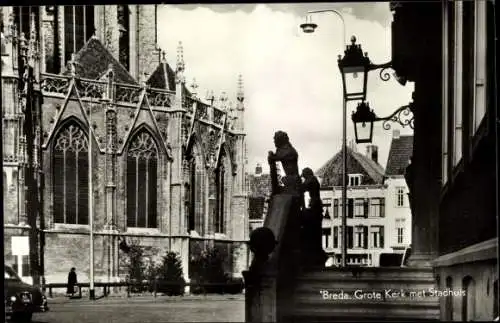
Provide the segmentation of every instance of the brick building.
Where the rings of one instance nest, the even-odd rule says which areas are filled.
[[[0,9],[2,25],[2,89],[3,128],[4,234],[5,262],[13,265],[19,258],[13,255],[11,237],[30,235],[30,255],[22,262],[42,265],[38,272],[49,282],[64,282],[70,267],[76,267],[81,283],[89,280],[89,190],[93,200],[94,263],[96,281],[116,280],[126,274],[122,260],[127,257],[119,248],[120,243],[139,243],[152,261],[169,250],[178,252],[182,259],[185,277],[189,277],[189,261],[207,246],[216,246],[227,255],[227,271],[237,275],[247,266],[248,203],[245,167],[246,157],[243,86],[240,76],[234,109],[227,98],[206,104],[197,97],[194,86],[190,92],[185,83],[182,44],[177,49],[176,66],[171,66],[157,44],[156,5],[108,5],[104,6],[68,6],[4,7]],[[33,123],[33,162],[28,164],[26,137],[22,127],[26,120],[25,105],[18,95],[24,93],[21,87],[25,67],[33,72]],[[32,183],[26,180],[31,163],[34,176]],[[22,276],[37,276],[28,268]],[[36,226],[39,231],[29,229]]]
[[[411,242],[411,214],[406,193],[408,189],[400,173],[408,164],[408,157],[411,153],[411,144],[407,145],[408,137],[411,143],[412,136],[399,137],[399,131],[394,131],[394,135],[389,153],[386,172],[378,162],[378,146],[368,144],[366,154],[361,154],[353,143],[347,148],[347,254],[347,263],[351,265],[372,266],[381,266],[381,254],[402,254]],[[323,204],[323,219],[322,223],[323,245],[324,250],[333,260],[332,265],[341,265],[342,221],[342,151],[339,151],[318,170],[317,174],[321,181],[321,197]],[[403,157],[407,156],[405,163]]]

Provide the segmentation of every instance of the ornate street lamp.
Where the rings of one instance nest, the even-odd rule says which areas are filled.
[[[367,52],[363,52],[360,44],[356,44],[356,36],[351,36],[351,45],[347,45],[343,59],[339,54],[338,65],[342,75],[343,86],[344,90],[344,98],[347,100],[359,100],[364,101],[366,97],[368,76],[368,72],[375,70],[380,69],[379,75],[381,80],[386,81],[390,80],[390,73],[386,71],[388,68],[392,68],[392,62],[381,64],[373,64],[370,60]],[[399,76],[395,73],[393,73],[394,78],[403,86],[407,83],[407,79]],[[306,23],[305,26],[314,31],[314,24]]]
[[[351,45],[347,45],[344,56],[339,55],[338,60],[338,64],[342,77],[344,93],[344,98],[346,101],[353,100],[359,100],[363,101],[366,99],[367,75],[370,69],[371,62],[367,56],[362,53],[361,45],[356,44],[356,36],[351,36]]]
[[[352,116],[352,120],[354,124],[356,143],[371,143],[373,134],[373,124],[377,117],[373,111],[369,107],[368,103],[363,101],[357,105],[356,112],[353,112]]]
[[[364,102],[359,103],[356,110],[352,115],[352,120],[354,124],[356,143],[371,143],[373,135],[373,123],[379,121],[383,121],[382,125],[385,130],[389,130],[391,127],[390,123],[392,122],[397,123],[403,127],[408,126],[413,129],[414,128],[413,103],[410,103],[397,109],[390,115],[386,117],[377,117],[375,113],[370,108],[368,103],[363,101]]]

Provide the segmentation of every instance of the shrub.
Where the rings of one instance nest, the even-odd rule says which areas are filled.
[[[206,293],[216,293],[220,294],[224,293],[225,284],[229,281],[229,277],[224,270],[224,258],[217,248],[210,248],[207,250],[203,251],[199,257],[192,260],[190,266],[192,266],[192,275],[193,273],[192,282],[195,284],[199,282],[200,286],[192,285],[191,291],[193,294]],[[211,284],[209,285],[203,285],[205,284]]]
[[[167,252],[167,254],[163,257],[162,262],[156,270],[157,284],[157,291],[166,294],[170,296],[175,295],[183,295],[184,293],[185,281],[183,275],[183,270],[181,261],[178,256],[175,252]]]
[[[128,253],[129,257],[128,272],[130,283],[132,283],[131,292],[138,293],[142,293],[145,289],[142,284],[146,278],[144,273],[146,268],[145,263],[144,265],[143,251],[142,247],[138,243],[134,243],[129,246],[130,249]]]

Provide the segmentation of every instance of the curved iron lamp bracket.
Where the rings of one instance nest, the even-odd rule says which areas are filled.
[[[386,117],[381,118],[377,117],[374,121],[383,121],[382,127],[386,130],[391,130],[391,122],[398,123],[403,127],[409,126],[412,130],[414,127],[413,102],[408,105],[402,106],[396,110],[390,115]]]
[[[380,79],[384,81],[388,81],[390,78],[390,74],[387,70],[387,69],[392,68],[392,61],[382,64],[374,64],[370,63],[368,70],[369,71],[375,70],[377,69],[381,69],[379,73]]]

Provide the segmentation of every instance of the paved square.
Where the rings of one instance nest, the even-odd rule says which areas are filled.
[[[91,301],[87,299],[69,299],[61,297],[49,300],[50,311],[45,313],[36,313],[33,318],[34,323],[100,322],[113,323],[137,323],[160,322],[244,322],[244,295],[210,295],[206,296],[193,296],[175,297],[160,296],[156,298],[149,296],[138,296],[129,298],[121,297],[112,297]]]

